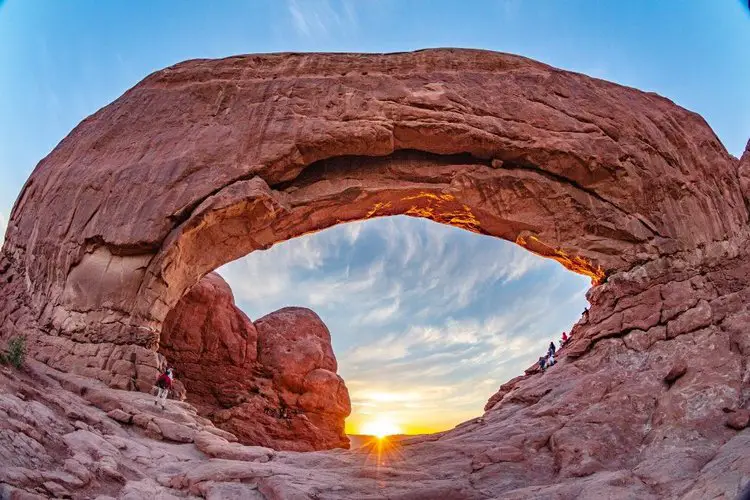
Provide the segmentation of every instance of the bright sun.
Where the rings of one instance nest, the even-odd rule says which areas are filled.
[[[373,435],[380,439],[381,439],[387,436],[403,433],[402,429],[393,421],[385,417],[378,417],[376,420],[370,421],[363,424],[361,429],[361,433],[367,435]]]

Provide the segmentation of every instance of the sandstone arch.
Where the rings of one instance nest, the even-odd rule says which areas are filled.
[[[700,117],[658,96],[557,69],[521,57],[482,51],[444,49],[385,55],[333,54],[276,54],[189,61],[154,73],[109,105],[85,120],[37,166],[14,207],[2,256],[2,333],[41,332],[35,354],[53,365],[70,369],[72,357],[103,357],[99,345],[108,345],[106,356],[134,364],[134,371],[122,373],[141,379],[136,366],[152,366],[162,320],[190,285],[215,267],[251,251],[344,221],[397,213],[420,216],[514,241],[601,281],[605,276],[640,279],[636,288],[596,287],[591,317],[608,318],[621,297],[669,278],[673,260],[689,254],[702,265],[705,256],[720,260],[738,249],[731,239],[744,238],[747,213],[735,161]],[[93,364],[87,374],[105,374],[110,367]]]

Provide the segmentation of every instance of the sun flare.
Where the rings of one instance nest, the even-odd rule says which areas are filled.
[[[403,430],[392,420],[385,417],[379,417],[375,420],[363,423],[361,430],[362,434],[375,436],[380,439],[391,435],[402,434]]]

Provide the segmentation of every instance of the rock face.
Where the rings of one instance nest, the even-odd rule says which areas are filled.
[[[329,331],[315,312],[302,308],[285,308],[263,317],[254,324],[236,307],[230,287],[218,274],[210,273],[189,290],[167,317],[161,339],[160,350],[186,387],[188,401],[220,427],[235,434],[243,443],[279,449],[307,451],[350,446],[344,431],[344,420],[351,411],[348,393],[343,380],[336,374],[337,364],[332,350]]]
[[[676,385],[670,389],[656,388],[667,367],[646,371],[644,384],[634,379],[631,365],[622,364],[622,371],[607,370],[607,361],[626,362],[612,338],[598,343],[587,363],[565,357],[545,374],[516,380],[505,397],[483,416],[445,433],[402,440],[397,448],[379,451],[367,446],[354,451],[295,453],[238,444],[236,436],[215,427],[189,404],[169,400],[164,411],[146,394],[108,388],[101,382],[55,370],[32,360],[23,373],[0,368],[0,494],[3,498],[94,497],[101,495],[123,499],[142,498],[246,498],[253,499],[448,498],[452,499],[529,498],[595,499],[734,498],[750,474],[750,430],[739,431],[726,427],[728,439],[716,449],[694,430],[679,425],[661,409],[641,417],[638,404],[655,388],[654,397],[669,409],[683,391]],[[627,431],[649,432],[640,426],[645,417],[655,424],[653,435],[640,444],[641,435],[627,436]],[[644,446],[642,453],[618,454],[624,441]],[[704,404],[703,398],[685,407],[690,411]],[[686,334],[681,349],[693,345]],[[654,350],[654,361],[667,351]],[[730,412],[740,421],[744,412]]]
[[[517,463],[488,457],[482,464],[482,474],[503,476],[503,484],[491,490],[505,498],[504,491],[515,491],[508,497],[577,495],[587,490],[583,481],[563,486],[578,477],[605,478],[606,487],[626,487],[637,498],[734,498],[740,485],[750,481],[750,459],[736,447],[750,437],[742,422],[750,401],[750,337],[748,330],[750,288],[741,276],[750,275],[750,264],[743,250],[733,257],[725,254],[709,267],[693,267],[694,255],[673,256],[669,263],[647,264],[634,272],[622,273],[588,293],[592,308],[572,329],[572,340],[558,352],[558,363],[544,372],[521,376],[502,386],[488,403],[483,420],[452,432],[453,439],[476,439],[478,435],[491,442],[500,442],[522,456]],[[558,485],[527,489],[530,474],[518,464],[536,470],[534,482],[555,481]]]
[[[433,50],[404,54],[381,55],[335,54],[285,54],[188,61],[155,73],[79,125],[33,172],[10,216],[2,260],[5,332],[36,330],[58,333],[73,343],[55,348],[73,351],[74,344],[91,343],[156,347],[166,314],[198,279],[226,262],[281,241],[345,221],[396,214],[419,216],[513,241],[590,276],[597,282],[658,258],[741,236],[746,226],[747,213],[734,158],[729,155],[701,117],[655,95],[560,70],[518,56],[472,50]]]
[[[211,273],[189,290],[167,317],[162,333],[159,352],[165,356],[167,361],[178,370],[178,377],[187,387],[192,402],[201,402],[214,405],[228,404],[245,389],[240,385],[252,372],[257,360],[258,331],[248,317],[235,306],[230,286],[216,273]]]
[[[154,73],[111,104],[85,120],[38,165],[13,208],[0,261],[0,338],[27,333],[32,355],[52,367],[96,378],[114,388],[147,388],[164,359],[156,352],[168,313],[201,277],[228,261],[304,233],[367,217],[407,214],[510,240],[592,278],[589,312],[577,325],[557,364],[542,375],[533,371],[506,384],[490,401],[485,415],[444,434],[403,442],[405,465],[362,470],[361,458],[344,453],[289,455],[287,461],[249,467],[221,461],[183,465],[158,476],[177,491],[206,492],[212,479],[263,483],[267,498],[274,487],[285,488],[283,498],[419,497],[472,498],[731,498],[749,478],[747,411],[750,397],[750,312],[749,149],[740,161],[729,155],[703,119],[666,99],[510,55],[468,50],[432,50],[400,54],[284,54],[190,61]],[[319,408],[313,389],[332,386],[333,379],[314,370],[308,374],[268,375],[274,383],[289,383],[300,407]],[[277,367],[293,353],[264,351],[260,324],[288,331],[286,315],[258,323],[258,357]],[[290,342],[326,362],[325,353],[292,336]]]

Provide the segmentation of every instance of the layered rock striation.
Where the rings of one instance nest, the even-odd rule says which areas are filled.
[[[165,356],[168,364],[176,368],[178,377],[185,386],[188,401],[218,426],[235,434],[243,443],[277,449],[307,451],[350,446],[344,431],[344,420],[351,411],[348,393],[343,380],[336,374],[337,364],[331,345],[330,333],[318,316],[308,309],[288,307],[272,313],[253,323],[235,305],[232,293],[227,283],[217,273],[211,273],[194,285],[169,314],[164,325],[159,352]]]

